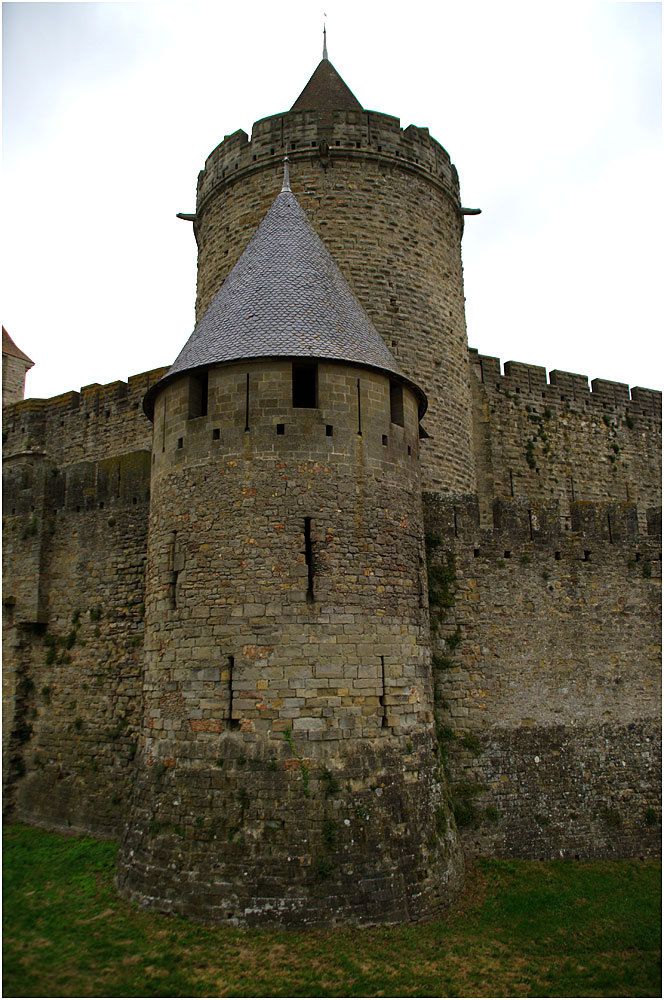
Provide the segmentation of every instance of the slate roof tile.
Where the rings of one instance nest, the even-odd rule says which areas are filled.
[[[373,368],[396,376],[413,387],[418,394],[421,412],[426,408],[426,398],[420,389],[403,376],[394,358],[353,293],[325,245],[313,229],[295,196],[290,190],[283,190],[276,198],[238,261],[215,296],[173,365],[164,377],[149,389],[143,403],[146,414],[151,418],[156,394],[177,375],[225,362],[268,357],[327,359]]]

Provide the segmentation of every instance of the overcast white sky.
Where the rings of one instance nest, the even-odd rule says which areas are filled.
[[[49,396],[98,381],[104,383],[172,362],[193,329],[196,255],[191,225],[175,218],[176,212],[194,210],[196,176],[207,155],[223,136],[290,107],[320,59],[322,14],[328,13],[329,56],[364,107],[400,116],[402,125],[424,125],[447,148],[460,173],[463,204],[484,210],[465,224],[464,255],[469,343],[484,353],[651,387],[661,387],[661,8],[659,3],[382,2],[257,0],[247,3],[3,3],[4,198],[3,203],[3,322],[19,346],[37,363],[28,377],[28,395]]]

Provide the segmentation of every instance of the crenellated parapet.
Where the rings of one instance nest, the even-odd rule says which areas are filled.
[[[130,451],[151,448],[152,428],[142,409],[143,398],[148,389],[166,372],[164,367],[128,377],[127,382],[117,381],[103,385],[95,383],[74,391],[45,399],[28,399],[3,408],[3,456],[5,460],[20,454],[45,453],[57,466],[85,460],[96,461],[114,455],[123,455]]]
[[[640,387],[630,388],[627,384],[596,378],[589,382],[588,376],[559,370],[551,370],[548,375],[545,367],[514,361],[505,362],[502,371],[500,358],[480,354],[474,349],[469,349],[469,355],[474,374],[486,391],[526,397],[537,405],[566,404],[568,409],[583,408],[623,417],[628,416],[633,418],[648,417],[661,420],[662,410],[662,392]]]
[[[661,392],[597,378],[589,382],[585,376],[555,369],[548,374],[544,367],[508,361],[502,371],[499,359],[478,354],[471,349],[475,457],[482,523],[490,524],[492,498],[516,499],[527,497],[539,506],[557,500],[568,520],[575,501],[625,502],[639,507],[641,530],[645,530],[645,510],[660,503],[661,463]]]
[[[626,548],[636,560],[647,557],[661,562],[661,506],[640,510],[630,503],[615,501],[574,501],[564,511],[558,501],[540,504],[524,499],[494,499],[492,506],[492,523],[488,527],[481,521],[478,497],[447,498],[439,494],[425,494],[426,530],[436,545],[472,549],[474,557],[507,559],[531,554],[558,552],[557,559],[574,558],[587,562],[592,561],[592,545],[600,546],[605,559],[612,546],[622,559]]]
[[[250,137],[241,129],[228,136],[210,153],[198,178],[196,206],[197,216],[202,215],[211,196],[220,189],[244,179],[248,175],[271,167],[279,171],[285,154],[295,164],[301,161],[312,162],[334,170],[335,162],[370,158],[386,167],[393,166],[418,174],[439,187],[459,207],[459,181],[457,171],[444,147],[429,135],[429,129],[411,125],[403,129],[398,118],[377,112],[340,110],[336,111],[293,111],[267,117],[255,123]]]

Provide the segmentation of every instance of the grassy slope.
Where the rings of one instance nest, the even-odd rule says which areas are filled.
[[[446,920],[400,927],[298,932],[243,931],[227,928],[206,928],[175,918],[139,912],[116,897],[112,880],[117,845],[90,839],[70,838],[16,825],[6,830],[4,856],[4,996],[154,996],[291,996],[467,996],[660,996],[659,961],[660,929],[660,867],[653,863],[483,862],[470,878],[470,892],[462,909]]]

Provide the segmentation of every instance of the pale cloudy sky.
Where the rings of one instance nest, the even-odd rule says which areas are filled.
[[[659,3],[382,2],[257,0],[249,3],[3,3],[3,323],[36,365],[28,377],[28,395],[49,396],[93,382],[108,382],[173,361],[193,328],[196,254],[191,225],[175,219],[176,212],[194,210],[196,176],[207,155],[225,135],[290,107],[320,59],[322,12],[328,13],[329,56],[364,107],[398,115],[402,125],[424,125],[447,148],[460,173],[463,203],[484,213],[466,221],[464,256],[469,342],[481,352],[645,386],[661,388],[661,8]]]

